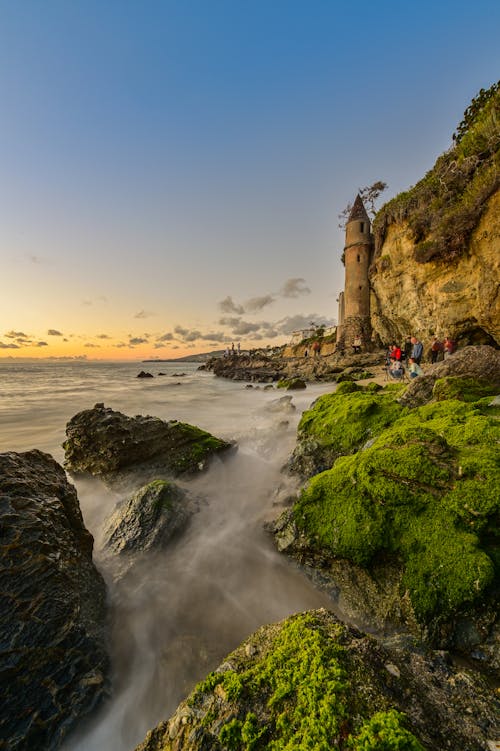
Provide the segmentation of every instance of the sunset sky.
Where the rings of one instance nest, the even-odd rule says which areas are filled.
[[[382,180],[388,183],[387,199],[418,181],[451,142],[451,135],[473,95],[498,80],[500,68],[500,3],[496,0],[340,2],[333,0],[105,0],[0,0],[0,250],[2,287],[0,298],[0,357],[168,358],[216,349],[240,340],[242,347],[283,343],[293,329],[337,318],[337,296],[343,285],[342,235],[337,216],[361,186]]]

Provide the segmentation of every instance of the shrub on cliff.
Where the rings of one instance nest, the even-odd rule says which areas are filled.
[[[403,584],[407,588],[417,617],[422,624],[430,625],[481,599],[499,576],[498,553],[500,546],[500,503],[497,490],[500,485],[499,459],[495,447],[500,437],[498,422],[483,412],[482,405],[449,400],[422,407],[402,416],[376,438],[372,446],[354,455],[339,458],[331,469],[312,479],[299,498],[293,513],[297,527],[307,538],[311,547],[319,552],[345,558],[368,568],[377,556],[391,555],[401,560],[404,570]]]
[[[387,228],[394,221],[407,221],[413,233],[415,243],[414,260],[423,263],[433,260],[448,261],[466,251],[472,232],[477,225],[489,198],[500,186],[500,84],[495,84],[481,96],[476,98],[466,112],[453,147],[438,158],[432,170],[411,189],[397,196],[385,205],[377,215],[373,227],[376,244],[376,256],[380,251]]]

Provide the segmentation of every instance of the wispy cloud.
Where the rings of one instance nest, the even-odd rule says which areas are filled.
[[[156,341],[159,342],[165,342],[174,340],[174,336],[172,332],[168,332],[158,337]]]
[[[133,316],[136,319],[145,319],[151,317],[155,315],[155,313],[149,311],[143,310],[141,310]]]
[[[29,339],[29,338],[24,332],[16,331],[12,330],[6,333],[5,332],[5,337],[13,339]]]
[[[265,307],[271,304],[275,301],[275,297],[271,294],[267,294],[262,296],[249,299],[245,304],[245,311],[250,313],[257,312],[261,310]]]
[[[148,343],[148,339],[147,338],[139,337],[131,337],[128,342],[128,346],[133,347],[144,343]]]
[[[112,338],[108,335],[103,333],[104,334],[100,334],[96,335],[96,338],[104,340],[108,340]]]
[[[44,341],[39,341],[35,343],[34,342],[32,346],[37,347],[43,347],[48,346],[48,343]]]
[[[59,331],[55,329],[50,329],[47,331],[47,335],[50,336],[63,336],[62,332]]]
[[[18,349],[20,348],[19,345],[12,342],[8,343],[5,343],[0,341],[0,349]]]

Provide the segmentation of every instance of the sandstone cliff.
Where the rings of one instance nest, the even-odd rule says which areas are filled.
[[[372,293],[371,304],[373,329],[384,343],[395,339],[400,341],[408,334],[415,333],[426,343],[435,335],[442,338],[447,335],[465,343],[500,343],[500,190],[496,192],[490,199],[464,254],[451,263],[445,264],[440,260],[419,263],[414,260],[415,240],[408,220],[394,222],[387,228],[384,242],[372,267],[371,278]]]

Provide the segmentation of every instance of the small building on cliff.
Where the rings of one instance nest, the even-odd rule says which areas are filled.
[[[344,253],[345,265],[345,278],[344,291],[340,293],[339,299],[337,339],[337,348],[341,351],[352,346],[355,339],[360,339],[361,348],[366,351],[371,345],[370,296],[369,269],[373,252],[373,238],[371,232],[371,223],[361,198],[358,193],[346,224]]]

